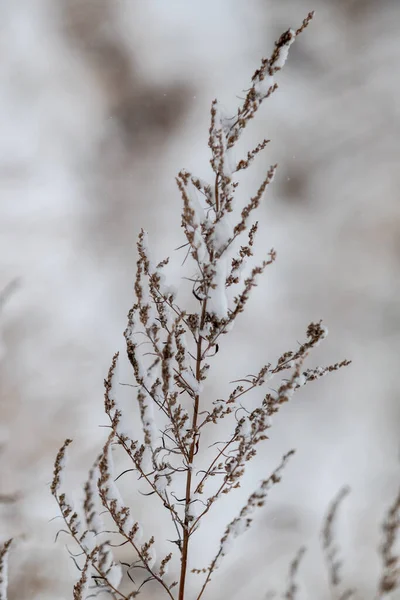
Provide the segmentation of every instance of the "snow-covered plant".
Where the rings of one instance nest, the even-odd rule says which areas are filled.
[[[263,59],[236,114],[229,118],[216,100],[212,102],[209,141],[211,156],[212,182],[207,182],[184,170],[177,175],[177,184],[183,201],[182,224],[188,257],[193,263],[189,278],[196,309],[187,310],[177,302],[177,292],[168,283],[164,272],[169,259],[153,262],[144,230],[139,233],[137,272],[134,286],[136,301],[129,313],[125,335],[127,354],[135,381],[133,388],[141,419],[136,438],[132,438],[124,409],[119,399],[119,353],[115,354],[105,384],[105,410],[110,422],[109,436],[89,475],[82,508],[75,510],[64,489],[62,481],[68,439],[57,454],[51,491],[59,506],[69,533],[80,548],[80,578],[74,588],[74,600],[80,600],[106,590],[112,598],[126,600],[136,597],[143,585],[151,581],[158,583],[160,596],[186,600],[190,549],[196,542],[196,534],[217,501],[224,501],[227,494],[239,487],[248,462],[254,457],[260,444],[266,440],[272,418],[300,387],[348,364],[345,360],[327,367],[305,368],[304,363],[311,350],[327,336],[327,330],[319,321],[307,327],[304,341],[293,350],[285,352],[276,362],[260,365],[256,373],[235,381],[235,385],[226,398],[211,399],[203,392],[210,360],[243,311],[260,276],[275,259],[274,249],[259,265],[251,262],[258,225],[254,215],[273,179],[277,165],[270,167],[254,195],[240,211],[236,206],[237,174],[247,169],[269,142],[265,139],[238,161],[235,155],[237,142],[261,105],[278,88],[275,78],[284,65],[291,45],[313,18],[311,12],[297,30],[289,29],[278,40],[270,57]],[[142,528],[135,518],[135,507],[124,502],[115,479],[113,449],[117,445],[124,451],[137,475],[159,501],[159,508],[168,514],[177,536],[170,553],[157,559],[157,537],[142,539]],[[284,456],[280,465],[252,493],[236,518],[227,524],[219,545],[207,566],[191,569],[197,583],[191,587],[190,596],[198,600],[204,596],[211,578],[237,538],[249,528],[254,512],[263,505],[272,487],[280,481],[284,467],[292,455],[292,450]],[[257,406],[251,410],[243,405],[244,396],[256,388],[265,388]],[[199,468],[198,462],[203,455],[205,434],[215,453],[206,468]],[[121,563],[114,557],[113,548],[118,545],[130,550],[129,558]],[[220,443],[220,422],[224,419],[224,434],[229,423],[232,432]],[[145,574],[139,586],[135,582],[135,572]],[[298,568],[297,562],[293,567],[292,580]],[[274,379],[274,390],[268,386]],[[114,527],[110,530],[104,519]]]

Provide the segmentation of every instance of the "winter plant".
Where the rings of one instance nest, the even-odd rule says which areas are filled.
[[[234,541],[250,527],[254,512],[263,506],[272,487],[280,482],[283,470],[294,452],[289,451],[276,468],[251,494],[237,516],[227,524],[212,558],[206,566],[189,567],[191,549],[196,543],[196,534],[217,502],[239,487],[247,466],[267,436],[273,417],[298,389],[348,364],[347,359],[325,367],[305,368],[306,357],[328,334],[321,322],[309,323],[303,343],[279,357],[276,362],[261,365],[255,375],[248,375],[235,382],[227,397],[212,400],[204,395],[204,384],[209,372],[210,361],[244,309],[259,278],[275,259],[274,249],[261,264],[253,265],[252,258],[258,224],[254,216],[274,176],[277,164],[270,167],[254,196],[239,210],[236,205],[237,176],[247,170],[269,141],[265,139],[238,161],[235,157],[237,143],[263,102],[277,90],[276,77],[285,64],[291,45],[314,17],[311,12],[297,30],[289,29],[278,40],[270,57],[262,60],[235,115],[229,118],[216,100],[212,102],[208,144],[211,154],[212,182],[207,182],[182,169],[176,179],[183,203],[181,224],[185,237],[186,258],[191,261],[189,281],[195,310],[178,305],[176,290],[167,283],[166,269],[168,258],[157,263],[152,260],[145,231],[139,233],[137,270],[134,287],[136,301],[129,313],[125,335],[127,355],[134,377],[133,393],[138,404],[142,424],[136,438],[131,435],[130,418],[120,400],[120,355],[115,353],[105,383],[105,409],[110,425],[109,435],[85,485],[83,506],[76,510],[68,498],[63,481],[66,453],[72,440],[66,439],[56,458],[51,491],[59,506],[67,531],[79,548],[74,558],[81,572],[73,591],[73,600],[81,600],[105,592],[117,600],[134,599],[149,581],[158,586],[159,596],[179,600],[194,599],[204,598],[210,582]],[[159,510],[166,512],[175,533],[170,552],[159,556],[157,536],[144,537],[142,528],[135,518],[135,507],[123,501],[114,470],[114,451],[118,446],[125,454],[131,466],[123,472],[133,471],[159,503]],[[336,504],[327,517],[323,539],[333,587],[338,581],[331,527],[336,508]],[[296,598],[295,578],[305,549],[301,549],[290,568],[286,598]],[[5,600],[7,544],[0,550],[0,600]],[[384,555],[389,573],[396,515],[394,508]],[[243,404],[244,396],[256,388],[264,390],[256,407],[251,410]],[[214,453],[209,463],[203,468],[204,447]],[[391,586],[393,581],[389,574],[381,584],[382,590]],[[124,548],[124,561],[117,560],[115,548]],[[193,585],[187,586],[189,572],[193,573]],[[220,441],[222,419],[224,423],[224,442]]]

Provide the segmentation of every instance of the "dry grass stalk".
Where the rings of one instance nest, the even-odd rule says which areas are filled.
[[[289,571],[288,586],[286,592],[283,597],[286,600],[296,600],[298,588],[296,581],[297,575],[299,570],[300,564],[304,556],[306,551],[306,547],[301,547],[297,553],[295,557],[290,566]]]
[[[324,368],[304,369],[304,363],[310,351],[326,337],[327,331],[319,322],[308,325],[305,341],[292,351],[285,352],[275,364],[263,364],[255,375],[249,375],[238,381],[227,398],[208,403],[202,394],[209,367],[209,360],[218,350],[223,337],[231,330],[239,314],[243,312],[259,277],[276,258],[274,249],[259,265],[250,265],[258,225],[253,216],[274,176],[277,164],[270,167],[255,194],[241,211],[236,210],[235,193],[238,183],[234,174],[248,168],[267,145],[266,139],[239,161],[234,156],[235,145],[263,102],[278,88],[274,78],[284,65],[291,45],[312,19],[311,12],[298,29],[286,31],[277,42],[270,58],[262,60],[260,67],[254,74],[245,98],[234,117],[228,117],[216,100],[212,103],[209,142],[213,180],[210,184],[183,170],[177,175],[177,183],[183,202],[182,227],[194,269],[191,279],[193,295],[198,305],[196,313],[189,313],[177,304],[175,290],[167,284],[164,272],[168,259],[155,264],[151,258],[146,233],[141,231],[138,241],[138,258],[135,285],[136,302],[129,313],[125,336],[128,359],[132,367],[141,419],[141,432],[137,440],[131,438],[125,425],[126,416],[118,400],[120,355],[114,356],[105,384],[105,409],[110,421],[110,434],[86,484],[82,515],[74,510],[63,489],[62,480],[66,451],[71,440],[66,440],[57,457],[51,489],[70,533],[82,552],[81,577],[74,589],[74,600],[107,591],[112,598],[125,600],[136,597],[147,582],[156,582],[161,593],[173,600],[186,598],[189,553],[197,531],[214,504],[239,486],[249,461],[255,456],[260,443],[266,440],[272,418],[300,387],[348,364],[346,360]],[[174,549],[159,560],[155,551],[157,540],[152,536],[143,542],[141,525],[134,519],[134,510],[125,503],[115,481],[112,451],[113,445],[122,448],[140,479],[146,482],[150,493],[159,499],[160,510],[166,510],[177,536]],[[263,505],[270,488],[280,481],[281,473],[293,451],[289,451],[278,467],[249,498],[239,515],[227,527],[214,557],[206,568],[192,569],[202,580],[190,597],[201,600],[214,573],[236,537],[249,528],[254,511]],[[211,428],[218,441],[218,425],[223,418],[231,421],[232,429],[224,444],[216,442],[215,456],[206,469],[196,470],[196,461],[202,448],[203,433]],[[131,561],[118,565],[112,552],[115,536],[133,553]],[[243,396],[256,388],[267,387],[258,406],[250,411],[242,407]],[[116,531],[106,532],[101,513],[104,508]],[[120,591],[123,574],[135,587],[129,592]],[[146,572],[145,580],[137,587],[132,574]],[[274,392],[266,386],[273,378],[276,382]],[[235,243],[245,237],[238,249]],[[173,575],[167,575],[170,564]]]
[[[375,600],[380,600],[387,595],[391,596],[400,586],[400,559],[395,547],[399,540],[398,535],[400,527],[400,491],[388,510],[382,527],[383,531],[383,538],[380,550],[383,565],[382,572],[379,579],[377,592],[375,596]],[[339,600],[349,600],[356,596],[356,590],[352,588],[344,588],[341,572],[342,561],[338,558],[339,549],[335,542],[335,526],[339,509],[343,501],[350,491],[349,487],[343,487],[332,502],[325,518],[321,534],[324,552],[327,565],[332,598]],[[305,552],[305,548],[301,548],[290,567],[289,574],[289,583],[286,593],[283,597],[289,600],[295,600],[298,588],[295,582],[301,560]]]
[[[12,540],[10,539],[3,543],[0,547],[0,600],[7,600],[8,575],[8,555]]]
[[[338,514],[339,509],[343,501],[350,492],[350,488],[345,485],[339,492],[332,502],[326,515],[322,531],[322,541],[325,558],[328,570],[329,581],[333,597],[339,600],[348,600],[354,595],[355,591],[351,589],[340,590],[342,586],[341,571],[342,562],[338,557],[339,549],[335,542],[335,534],[334,529]]]
[[[395,591],[400,585],[400,559],[398,555],[395,551],[395,546],[398,541],[398,534],[400,527],[400,491],[388,511],[383,526],[383,541],[380,549],[383,563],[383,571],[379,582],[377,598],[381,598]]]

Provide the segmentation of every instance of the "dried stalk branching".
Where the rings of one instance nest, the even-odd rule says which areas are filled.
[[[64,489],[63,480],[66,452],[71,440],[66,441],[57,455],[51,489],[66,523],[66,530],[79,546],[81,575],[73,590],[74,600],[80,600],[106,591],[112,598],[126,600],[136,597],[147,583],[153,582],[164,597],[180,600],[187,598],[189,552],[196,539],[196,533],[215,503],[240,486],[248,464],[256,455],[259,445],[267,440],[273,417],[298,389],[330,372],[350,364],[346,359],[326,367],[305,368],[304,364],[309,354],[327,335],[327,329],[319,322],[309,324],[303,343],[282,355],[275,363],[265,363],[253,374],[236,381],[228,397],[213,400],[204,396],[204,382],[208,376],[210,358],[218,351],[224,336],[230,332],[237,318],[245,309],[251,293],[264,271],[275,261],[276,253],[272,248],[260,264],[251,264],[258,224],[254,217],[274,177],[277,164],[269,168],[254,194],[240,211],[236,206],[237,173],[247,169],[265,148],[269,141],[263,140],[242,159],[236,160],[235,151],[239,138],[262,104],[278,88],[275,78],[286,62],[291,45],[313,18],[311,12],[297,30],[289,29],[278,40],[270,57],[264,59],[252,78],[246,96],[233,117],[227,116],[216,99],[212,102],[208,144],[211,154],[212,180],[208,182],[182,169],[176,179],[183,205],[181,226],[186,239],[187,256],[192,260],[191,286],[198,309],[190,312],[177,304],[177,291],[166,281],[165,270],[168,260],[153,262],[146,233],[141,230],[138,240],[138,260],[134,288],[136,300],[129,313],[125,336],[128,360],[132,368],[141,423],[135,440],[130,435],[126,415],[119,398],[119,353],[114,355],[105,384],[105,410],[110,422],[110,433],[100,455],[89,473],[82,509],[75,510]],[[134,471],[168,515],[176,535],[171,552],[158,557],[156,536],[144,537],[141,525],[135,518],[135,508],[125,502],[117,485],[113,463],[113,450],[118,446],[127,456]],[[199,600],[205,593],[214,573],[237,537],[250,527],[255,510],[264,505],[269,491],[281,478],[282,472],[294,451],[289,451],[281,463],[250,496],[237,517],[229,523],[208,566],[191,570],[196,576],[190,597]],[[206,469],[198,467],[205,431],[209,440],[210,428],[216,453]],[[245,409],[243,397],[256,387],[264,390],[256,409]],[[113,554],[116,536],[130,557],[125,563],[116,562]],[[292,564],[288,598],[294,598],[296,589],[294,581],[300,560]],[[223,418],[231,425],[231,433],[221,443],[218,426]],[[139,585],[134,582],[136,572],[146,575]],[[105,515],[115,528],[110,531],[103,522]]]

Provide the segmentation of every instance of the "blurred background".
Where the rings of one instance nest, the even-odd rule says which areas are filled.
[[[246,486],[210,516],[213,525],[193,556],[193,566],[205,567],[222,534],[226,520],[234,516],[253,487],[277,465],[283,452],[297,447],[297,454],[257,518],[254,530],[243,537],[212,582],[208,598],[251,598],[262,600],[284,594],[289,565],[301,545],[308,546],[300,571],[298,598],[332,599],[320,546],[320,528],[329,503],[344,483],[353,489],[341,508],[336,534],[343,560],[343,578],[349,587],[357,587],[356,599],[374,598],[380,567],[378,550],[382,519],[399,485],[400,202],[399,137],[400,3],[394,0],[205,0],[189,3],[182,0],[21,0],[0,3],[2,34],[0,42],[0,334],[0,538],[16,537],[10,564],[10,599],[70,600],[77,572],[65,548],[66,537],[55,542],[57,508],[48,490],[55,454],[66,437],[74,438],[69,468],[70,490],[77,494],[104,438],[103,383],[113,352],[124,347],[122,334],[133,295],[137,234],[143,226],[149,233],[155,258],[172,254],[177,274],[183,257],[173,250],[183,242],[180,230],[180,198],[173,178],[182,167],[207,177],[209,158],[207,144],[210,101],[217,96],[233,112],[262,56],[270,55],[274,42],[287,27],[297,28],[310,10],[317,10],[313,23],[291,48],[289,60],[279,79],[280,89],[267,101],[247,133],[246,150],[266,137],[272,140],[240,189],[251,195],[271,163],[279,162],[279,171],[260,211],[260,249],[276,248],[278,259],[254,294],[248,310],[217,357],[210,384],[210,395],[218,394],[218,383],[254,370],[302,341],[309,321],[323,319],[331,334],[313,354],[310,366],[350,358],[353,365],[301,390],[277,417],[263,452],[250,466]],[[146,523],[146,499],[135,497],[137,516]],[[151,517],[160,538],[163,534],[163,517]]]

